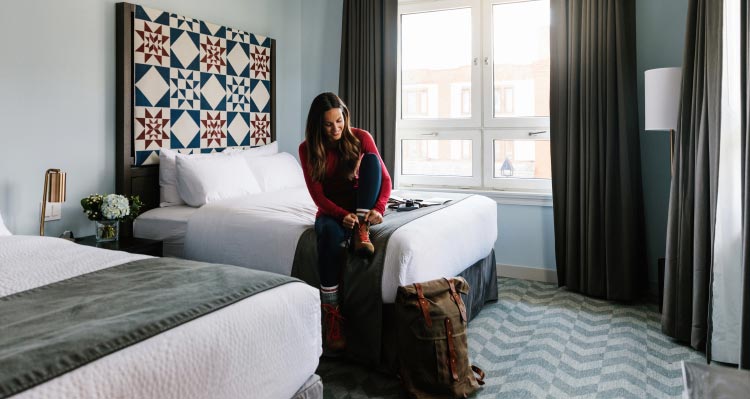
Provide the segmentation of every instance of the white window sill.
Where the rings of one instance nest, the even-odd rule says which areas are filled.
[[[453,187],[449,188],[444,187],[408,186],[396,187],[397,190],[408,192],[422,192],[445,193],[475,194],[482,195],[494,200],[499,204],[508,205],[538,206],[545,207],[552,207],[552,192],[515,191],[478,189],[466,189]]]

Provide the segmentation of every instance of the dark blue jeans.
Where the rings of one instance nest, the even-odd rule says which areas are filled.
[[[315,228],[317,238],[318,260],[321,286],[331,287],[338,284],[342,263],[343,244],[349,237],[351,232],[344,228],[341,221],[329,216],[322,215],[316,219]],[[364,155],[360,165],[356,204],[357,209],[373,209],[380,192],[382,178],[381,165],[378,156],[370,153]]]

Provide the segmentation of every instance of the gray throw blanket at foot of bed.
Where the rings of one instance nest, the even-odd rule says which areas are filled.
[[[466,195],[445,204],[421,208],[406,212],[387,211],[382,223],[370,227],[370,238],[376,250],[373,258],[367,259],[351,254],[347,258],[342,274],[340,290],[342,297],[342,311],[346,321],[347,354],[353,359],[366,364],[377,365],[381,363],[381,344],[383,319],[382,280],[385,254],[390,236],[399,228],[407,223],[431,213],[457,203],[470,196]],[[301,279],[314,287],[319,287],[320,283],[317,262],[317,252],[316,235],[314,229],[308,229],[302,235],[297,244],[292,271],[292,275]]]
[[[154,258],[131,262],[86,274],[37,288],[0,298],[0,399],[15,394],[121,349],[253,295],[299,279],[232,266],[194,262],[171,258]]]

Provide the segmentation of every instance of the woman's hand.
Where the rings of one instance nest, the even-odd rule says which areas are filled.
[[[355,225],[357,223],[358,219],[356,214],[351,213],[347,215],[342,219],[342,225],[346,228],[348,229],[352,229]]]
[[[383,216],[378,211],[373,209],[368,212],[365,216],[365,221],[369,221],[371,225],[376,225],[382,223],[383,219]]]

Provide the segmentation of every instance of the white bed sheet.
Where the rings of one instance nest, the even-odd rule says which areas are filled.
[[[291,271],[298,239],[305,230],[313,226],[317,209],[305,188],[259,194],[216,202],[203,206],[190,217],[185,243],[185,256],[190,259],[232,264],[289,275]],[[452,205],[415,220],[397,230],[391,237],[385,255],[382,294],[383,303],[394,303],[398,286],[444,277],[455,276],[469,266],[488,255],[493,248],[497,237],[497,204],[487,197],[473,195]]]
[[[185,256],[189,259],[231,264],[287,275],[291,273],[297,242],[303,232],[314,225],[317,209],[305,187],[257,194],[228,200],[213,202],[202,207],[190,218],[185,243]]]
[[[403,226],[394,232],[388,244],[384,264],[382,293],[384,303],[394,303],[398,286],[433,280],[439,278],[456,276],[468,267],[488,256],[494,247],[497,236],[497,203],[488,197],[473,195],[453,205],[426,215]],[[440,197],[452,197],[441,193]]]
[[[187,229],[188,221],[191,216],[198,208],[196,208],[184,205],[176,206],[156,208],[143,213],[135,220],[133,226],[134,236],[136,237],[163,241],[163,256],[177,257],[180,258],[184,257],[184,241]]]
[[[232,398],[244,397],[290,398],[316,370],[321,352],[320,309],[318,291],[302,283],[289,283],[246,299],[102,358],[14,396],[20,398]],[[146,257],[78,245],[64,240],[46,237],[12,236],[0,238],[0,297],[74,276]]]

